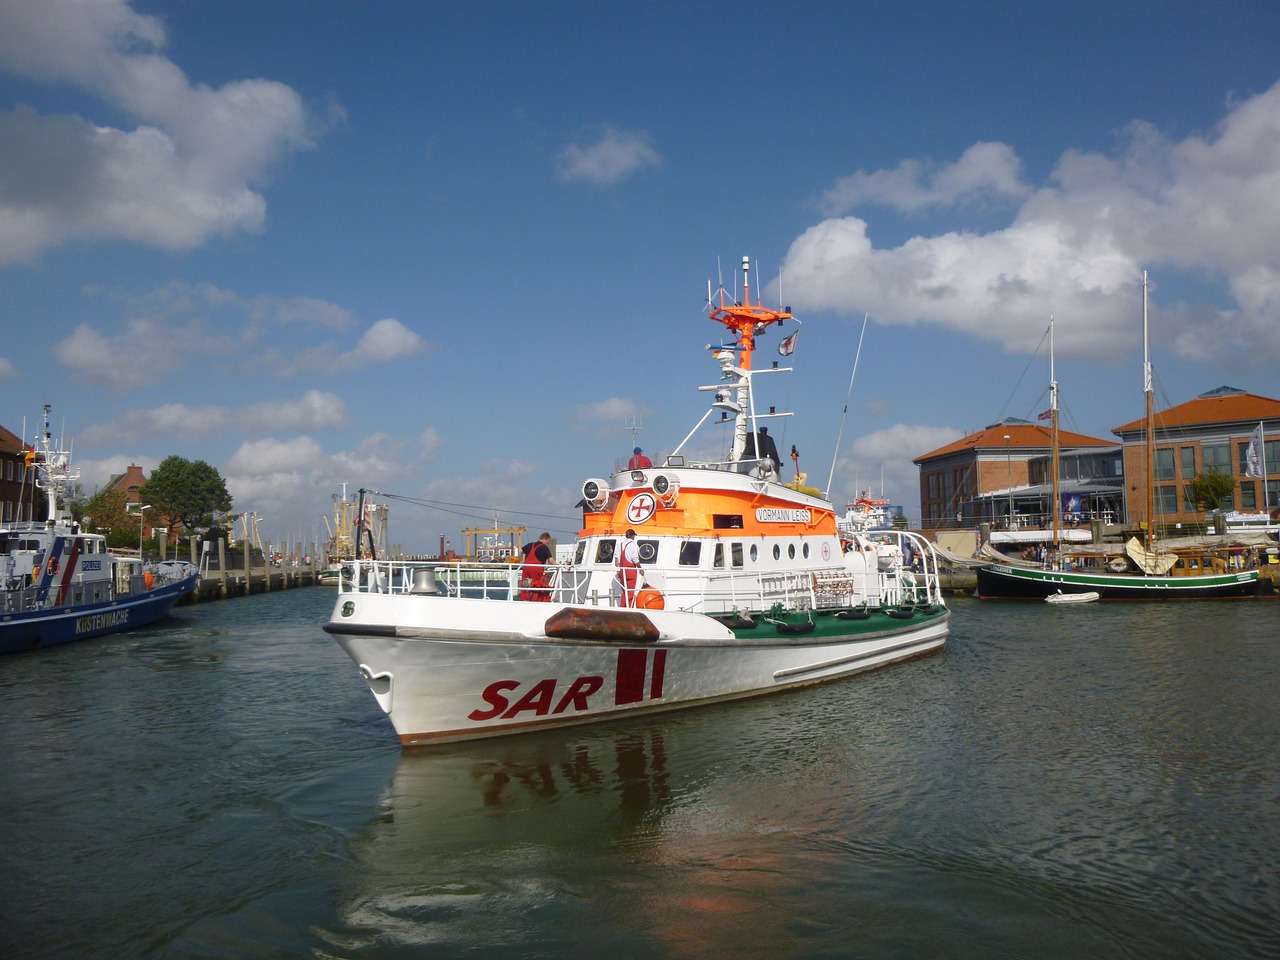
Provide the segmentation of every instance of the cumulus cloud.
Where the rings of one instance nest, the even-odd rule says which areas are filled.
[[[892,502],[903,505],[918,505],[919,485],[919,468],[902,454],[909,450],[917,454],[933,450],[953,441],[963,432],[955,428],[914,425],[900,423],[855,439],[846,453],[838,458],[832,497],[833,502],[843,503],[870,489],[878,494],[882,489]]]
[[[377,321],[364,333],[355,348],[339,357],[335,362],[335,368],[349,369],[373,363],[387,362],[411,356],[423,350],[426,345],[422,337],[395,319],[388,318]]]
[[[309,390],[300,399],[257,403],[242,407],[207,405],[190,406],[180,403],[167,403],[152,408],[131,410],[107,422],[90,424],[80,431],[80,438],[89,443],[117,445],[149,441],[161,436],[184,437],[207,437],[230,431],[246,434],[264,434],[284,430],[309,431],[344,427],[349,421],[347,404],[335,394],[317,390]]]
[[[147,318],[136,318],[126,322],[123,329],[108,335],[87,324],[81,324],[66,338],[53,346],[53,353],[58,360],[77,374],[84,382],[122,393],[142,388],[184,366],[191,355],[222,352],[216,344],[221,338],[208,336],[200,323],[192,322],[179,326]]]
[[[784,265],[789,301],[798,308],[870,313],[879,323],[932,323],[1018,350],[1034,349],[1051,314],[1059,319],[1057,343],[1062,352],[1105,359],[1135,339],[1142,270],[1184,271],[1222,281],[1235,304],[1227,308],[1175,304],[1161,316],[1167,337],[1185,354],[1220,359],[1249,354],[1258,362],[1280,361],[1280,297],[1280,86],[1233,105],[1211,133],[1172,141],[1141,121],[1128,126],[1112,154],[1064,152],[1048,183],[1028,194],[1008,226],[988,232],[955,231],[914,237],[894,248],[876,248],[868,237],[866,221],[852,215],[835,216],[811,227],[793,242]],[[828,194],[829,209],[844,212],[859,204],[879,202],[907,210],[960,202],[984,192],[1009,197],[1020,195],[1020,169],[1010,149],[998,144],[978,144],[954,165],[925,174],[925,167],[908,162],[891,171],[856,174],[837,183]]]
[[[0,70],[41,83],[72,85],[98,99],[106,116],[125,116],[136,125],[126,130],[79,116],[41,114],[24,105],[0,114],[0,265],[28,261],[48,249],[74,240],[112,238],[172,250],[192,248],[212,236],[262,229],[266,203],[259,189],[272,167],[291,151],[312,147],[314,124],[297,93],[284,84],[262,79],[233,81],[217,89],[193,83],[163,52],[166,39],[161,20],[135,12],[125,0],[44,0],[40,3],[0,3]]]
[[[1022,179],[1022,163],[1011,147],[1001,143],[980,142],[972,146],[954,163],[939,164],[913,159],[903,160],[896,169],[871,172],[860,171],[838,180],[824,196],[824,213],[837,217],[864,203],[882,204],[907,212],[989,198],[1018,200],[1027,196],[1032,190]]]
[[[10,379],[17,376],[17,370],[9,359],[5,357],[0,357],[0,380]]]
[[[583,181],[598,185],[609,185],[625,180],[642,169],[662,165],[661,157],[651,144],[648,135],[642,132],[620,130],[606,124],[589,143],[571,143],[564,147],[557,158],[557,174],[564,182]]]

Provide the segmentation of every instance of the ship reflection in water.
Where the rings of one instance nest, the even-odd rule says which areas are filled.
[[[788,929],[800,916],[778,908],[787,899],[827,915],[837,905],[823,902],[822,883],[846,856],[839,843],[814,842],[815,824],[803,796],[830,798],[820,783],[801,784],[801,770],[783,752],[771,748],[744,766],[706,740],[707,725],[668,718],[661,724],[640,723],[404,752],[383,801],[381,814],[352,846],[360,877],[345,914],[350,927],[340,939],[345,950],[384,950],[390,944],[480,949],[487,957],[520,947],[549,954],[591,946],[592,956],[734,956],[787,956]],[[759,709],[730,709],[760,718]]]

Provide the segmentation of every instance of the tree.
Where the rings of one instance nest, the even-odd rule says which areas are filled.
[[[1234,478],[1211,466],[1206,472],[1197,474],[1185,485],[1185,496],[1189,502],[1202,503],[1207,511],[1219,509],[1224,501],[1234,493],[1235,485]]]
[[[232,500],[218,471],[202,460],[192,461],[172,455],[160,462],[140,491],[141,500],[150,506],[154,517],[163,519],[172,533],[179,524],[188,534],[213,523],[215,513],[225,513],[231,509]]]
[[[83,504],[75,504],[72,508],[73,517],[83,523],[87,522],[95,530],[106,535],[108,547],[137,546],[139,517],[135,514],[129,514],[126,508],[127,498],[125,491],[109,487],[100,491]]]

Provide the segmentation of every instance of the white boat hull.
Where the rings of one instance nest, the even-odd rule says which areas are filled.
[[[677,611],[625,611],[446,597],[348,594],[340,597],[328,630],[354,661],[404,744],[463,740],[725,701],[831,681],[939,650],[946,640],[948,614],[944,611],[908,622],[885,617],[851,626],[848,636],[807,639],[760,630],[760,638],[744,639],[711,617]],[[657,639],[547,636],[547,622],[565,618],[587,617],[586,634],[596,625],[618,623],[618,615],[651,623]]]

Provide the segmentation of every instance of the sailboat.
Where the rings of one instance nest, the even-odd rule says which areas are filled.
[[[1055,594],[1096,592],[1101,600],[1169,600],[1254,598],[1260,594],[1263,585],[1258,569],[1236,569],[1220,549],[1202,546],[1173,549],[1154,540],[1154,448],[1155,426],[1147,301],[1147,274],[1143,274],[1144,390],[1146,411],[1146,520],[1144,541],[1133,538],[1124,544],[1073,545],[1067,550],[1059,542],[1061,504],[1059,494],[1058,388],[1053,369],[1052,320],[1050,324],[1050,381],[1053,491],[1053,546],[1042,565],[1018,565],[1008,560],[977,569],[977,596],[982,599],[1025,599],[1044,600]]]

